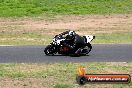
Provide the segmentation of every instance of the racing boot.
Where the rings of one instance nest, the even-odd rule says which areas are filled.
[[[75,53],[76,56],[80,56],[82,51],[82,49],[80,47]]]

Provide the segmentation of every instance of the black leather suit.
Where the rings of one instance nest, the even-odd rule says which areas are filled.
[[[59,35],[63,37],[64,35],[66,39],[66,41],[62,43],[64,44],[62,45],[69,47],[71,49],[71,53],[78,54],[76,53],[80,53],[81,48],[83,45],[84,43],[85,45],[84,38],[80,36],[77,34],[76,34],[72,36],[70,36],[68,35],[69,31],[65,31],[67,32],[64,32],[60,34]]]

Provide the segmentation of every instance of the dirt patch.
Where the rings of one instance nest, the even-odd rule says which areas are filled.
[[[8,29],[13,28],[13,30],[20,31],[30,31],[51,30],[49,29],[56,31],[60,29],[71,29],[75,30],[82,31],[82,33],[87,31],[91,33],[93,32],[98,33],[105,33],[122,32],[132,32],[132,14],[125,14],[123,15],[116,15],[96,16],[98,15],[92,16],[57,16],[53,19],[49,20],[45,19],[38,20],[40,19],[35,20],[37,19],[26,18],[28,19],[22,18],[24,19],[15,19],[17,20],[11,19],[5,19],[1,18],[0,21],[0,31],[4,31],[8,30],[9,31],[13,31]]]
[[[37,44],[41,45],[50,43],[52,38],[57,34],[58,34],[67,30],[74,30],[80,35],[87,35],[87,34],[99,36],[97,40],[95,40],[95,43],[131,43],[132,24],[132,14],[125,14],[121,15],[80,15],[76,16],[71,15],[50,17],[35,17],[27,18],[29,17],[21,18],[0,18],[0,40],[1,40],[0,44],[4,45],[4,44],[8,45],[13,44],[28,45],[26,44],[32,45]],[[117,40],[115,37],[113,41],[113,34],[117,34],[115,36],[119,34],[120,39]],[[125,33],[125,37],[123,37],[124,35]],[[111,35],[106,35],[109,34]],[[120,36],[121,33],[121,38]],[[103,40],[101,39],[104,38]]]
[[[50,78],[18,78],[20,79],[16,78],[0,78],[0,82],[1,80],[0,84],[0,88],[50,88],[54,86],[55,84],[55,78],[54,80],[51,76]]]

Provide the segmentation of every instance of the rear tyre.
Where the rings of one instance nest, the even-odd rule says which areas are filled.
[[[89,54],[90,50],[91,52],[92,46],[90,43],[87,43],[83,49],[82,52],[83,55],[85,55]]]
[[[54,55],[55,54],[54,49],[54,47],[52,45],[48,45],[44,50],[45,54],[48,55]]]

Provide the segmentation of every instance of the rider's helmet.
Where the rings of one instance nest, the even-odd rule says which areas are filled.
[[[75,31],[69,31],[68,36],[67,34],[67,39],[70,40],[74,39],[75,35]]]
[[[69,31],[68,35],[69,33],[69,36],[74,36],[75,35],[75,31]]]

